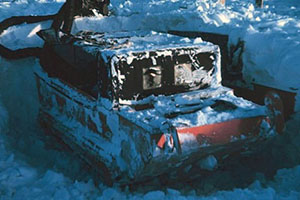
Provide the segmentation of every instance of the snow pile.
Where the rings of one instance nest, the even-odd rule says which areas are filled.
[[[1,12],[0,17],[0,21],[1,21],[13,16],[27,16],[34,15],[32,16],[43,15],[49,15],[57,13],[59,9],[63,4],[64,0],[24,0],[8,1],[2,0],[4,1],[0,1],[0,8]],[[52,22],[48,21],[40,23],[32,24],[26,25],[28,24],[23,24],[19,26],[14,26],[9,28],[2,33],[0,39],[0,44],[4,44],[5,46],[14,50],[21,48],[42,46],[43,42],[35,33],[42,29],[49,28],[51,23]]]
[[[26,163],[15,158],[14,154],[6,150],[2,136],[0,135],[0,181],[0,199],[65,199],[63,200],[72,199],[96,199],[97,196],[99,196],[99,190],[96,189],[92,181],[86,182],[74,182],[67,178],[63,174],[59,173],[49,170],[44,173],[39,173],[37,169],[33,168]]]
[[[19,26],[15,26],[10,28],[9,29],[4,31],[0,38],[0,44],[5,44],[5,46],[13,50],[29,47],[42,47],[44,43],[44,41],[36,35],[37,32],[43,29],[49,28],[51,24],[50,20],[45,22],[32,24],[23,24]],[[17,43],[18,45],[15,44]]]
[[[13,16],[18,16],[39,15],[44,15],[55,14],[61,6],[65,0],[13,0],[15,1],[7,0],[0,0],[0,8],[1,10],[0,21]],[[38,4],[38,9],[37,7]]]
[[[246,43],[245,52],[243,55],[243,59],[245,63],[244,73],[246,79],[253,82],[271,87],[275,87],[286,91],[299,92],[300,79],[296,77],[300,77],[299,62],[298,55],[300,55],[300,50],[299,46],[300,42],[300,20],[288,17],[281,19],[270,19],[269,21],[248,27],[247,32],[243,38]]]

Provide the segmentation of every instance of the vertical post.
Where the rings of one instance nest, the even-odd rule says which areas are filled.
[[[256,0],[256,6],[260,8],[264,7],[263,6],[263,0]]]
[[[224,5],[225,5],[226,0],[220,0],[220,3]]]

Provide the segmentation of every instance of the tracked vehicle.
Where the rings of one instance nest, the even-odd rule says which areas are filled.
[[[38,34],[45,40],[44,53],[40,60],[41,67],[37,67],[35,72],[41,106],[39,120],[45,130],[58,136],[92,166],[98,170],[99,174],[108,185],[114,182],[124,184],[142,181],[169,171],[177,172],[182,169],[188,172],[190,166],[212,156],[218,160],[223,159],[234,152],[240,152],[272,137],[283,130],[282,109],[280,98],[275,94],[269,93],[266,99],[266,106],[261,106],[235,96],[232,90],[221,85],[221,59],[219,47],[211,43],[203,41],[199,38],[189,39],[162,33],[150,32],[138,32],[104,33],[82,32],[74,36],[68,35],[63,36],[58,40],[46,31],[42,31]]]

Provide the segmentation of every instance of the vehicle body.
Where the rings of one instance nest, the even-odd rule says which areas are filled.
[[[43,55],[40,62],[42,67],[36,69],[36,78],[41,106],[39,118],[40,122],[46,131],[56,134],[81,155],[91,165],[99,169],[99,173],[107,184],[118,182],[122,184],[141,181],[166,172],[184,168],[212,155],[219,159],[224,158],[232,152],[238,152],[245,148],[252,146],[282,131],[283,126],[280,102],[276,95],[271,94],[267,99],[267,106],[261,106],[235,96],[232,90],[221,85],[221,61],[220,50],[218,46],[198,39],[192,40],[167,34],[150,32],[113,33],[109,34],[84,32],[74,36],[67,36],[67,43],[48,39],[43,37],[46,41]]]

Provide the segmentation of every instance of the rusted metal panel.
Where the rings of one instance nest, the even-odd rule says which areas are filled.
[[[240,139],[244,137],[251,137],[259,135],[259,128],[262,121],[265,117],[263,115],[258,117],[241,119],[237,119],[224,122],[206,125],[197,127],[177,128],[178,135],[185,134],[190,134],[194,135],[197,140],[200,146],[204,144],[211,145],[220,145],[224,144],[229,143],[235,139]],[[157,144],[161,149],[165,143],[166,139],[163,134]],[[180,141],[181,145],[184,141]]]
[[[98,115],[99,115],[99,119],[101,123],[102,131],[99,131],[98,134],[99,134],[104,138],[105,138],[110,141],[112,137],[112,132],[108,125],[107,124],[107,119],[106,115],[102,114],[104,113],[99,112]]]
[[[132,143],[135,144],[136,152],[137,152],[142,155],[141,156],[143,163],[147,163],[151,159],[152,155],[153,148],[155,148],[152,143],[151,137],[150,136],[151,134],[146,130],[144,128],[137,125],[122,117],[120,117],[120,124],[123,129],[124,133],[129,134],[132,139]]]
[[[177,129],[179,135],[180,134],[193,134],[197,139],[199,138],[200,142],[202,137],[203,137],[210,140],[208,144],[217,145],[228,143],[235,139],[233,138],[235,137],[240,139],[242,137],[255,136],[259,134],[259,128],[263,118],[265,117],[261,116],[260,116],[258,117],[241,119],[237,119],[225,122],[218,123],[197,127],[185,128],[181,128]]]

